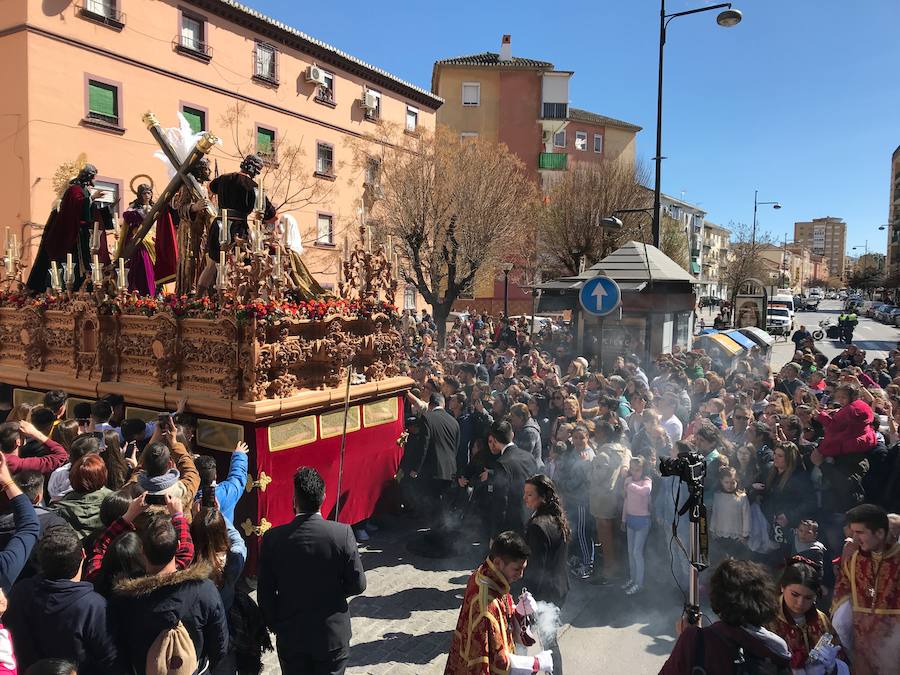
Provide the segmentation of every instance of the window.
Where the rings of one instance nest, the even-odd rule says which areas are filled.
[[[464,106],[480,106],[480,83],[464,82],[462,85],[462,102]]]
[[[333,172],[334,168],[333,163],[333,146],[326,143],[317,143],[316,173],[325,176],[334,176]]]
[[[404,305],[402,309],[416,311],[416,288],[410,285],[404,286]]]
[[[418,109],[407,105],[406,116],[406,131],[411,132],[415,132],[417,128],[418,117],[419,113]]]
[[[381,92],[371,89],[366,89],[364,94],[366,106],[365,109],[365,118],[371,120],[376,120],[380,119],[381,105]],[[369,107],[369,103],[374,103],[374,107]]]
[[[182,14],[181,22],[181,38],[180,43],[182,47],[198,52],[205,53],[204,32],[204,22],[199,18]]]
[[[554,147],[565,148],[566,146],[566,132],[564,129],[559,131],[554,134],[554,142],[553,140]]]
[[[185,105],[182,108],[182,113],[190,126],[193,133],[198,133],[206,129],[206,112],[207,111]]]
[[[587,151],[587,132],[580,131],[576,131],[575,138],[575,149],[579,151]]]
[[[260,156],[267,157],[273,157],[275,153],[275,132],[276,131],[257,126],[257,152]]]
[[[84,9],[90,13],[101,17],[110,18],[116,18],[116,4],[115,0],[85,0]]]
[[[94,188],[95,192],[102,192],[98,199],[94,199],[93,203],[101,207],[106,206],[110,206],[117,205],[112,208],[115,215],[118,210],[119,192],[120,188],[119,184],[114,182],[94,179]]]
[[[365,185],[377,185],[380,171],[380,161],[373,158],[369,158],[366,163],[365,178]]]
[[[270,82],[277,82],[276,59],[276,51],[273,45],[262,43],[257,43],[255,51],[255,69],[254,76]]]
[[[322,72],[324,80],[324,83],[319,85],[317,92],[317,98],[321,101],[332,103],[335,101],[334,92],[334,74],[323,70]]]
[[[595,153],[602,153],[603,149],[603,138],[602,134],[594,134],[593,139],[593,149]]]
[[[88,108],[87,115],[89,119],[115,126],[119,126],[119,94],[117,86],[91,79],[88,83]]]
[[[334,245],[333,216],[329,214],[323,214],[321,213],[317,215],[317,235],[316,244]]]

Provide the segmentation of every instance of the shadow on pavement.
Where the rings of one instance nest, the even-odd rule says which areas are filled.
[[[398,655],[403,654],[403,663],[427,664],[441,654],[446,654],[451,641],[452,630],[433,632],[416,636],[406,633],[386,633],[382,639],[355,645],[351,648],[349,666],[354,667],[373,665],[384,663],[388,654]]]
[[[463,589],[453,589],[442,591],[436,588],[408,588],[391,595],[383,595],[374,597],[360,596],[355,597],[350,603],[350,609],[353,617],[364,617],[380,619],[401,619],[410,618],[413,611],[427,611],[457,609],[461,605],[463,593]]]

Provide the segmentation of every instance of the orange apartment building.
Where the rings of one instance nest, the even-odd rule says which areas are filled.
[[[503,35],[500,53],[487,52],[437,61],[433,66],[432,91],[444,101],[437,113],[437,122],[458,131],[463,136],[478,136],[504,144],[522,161],[529,176],[544,189],[574,162],[599,162],[605,160],[635,161],[635,138],[642,127],[599,114],[571,107],[569,99],[569,82],[574,73],[556,69],[553,63],[512,55],[511,36]],[[495,270],[485,270],[476,280],[472,298],[459,300],[458,306],[496,313],[502,311],[504,274]],[[509,275],[510,314],[531,314],[532,298],[519,287],[534,280],[522,278],[521,265],[516,265]]]
[[[366,180],[353,158],[349,140],[361,138],[381,119],[410,128],[434,129],[440,97],[232,0],[4,0],[0,24],[0,56],[5,68],[5,95],[0,105],[0,152],[5,160],[0,167],[0,224],[11,228],[25,244],[24,259],[30,260],[56,195],[51,184],[57,167],[83,153],[99,170],[97,183],[117,205],[119,215],[133,198],[128,186],[141,173],[153,178],[158,193],[168,180],[164,165],[152,155],[158,148],[141,120],[145,112],[153,110],[164,127],[177,125],[176,111],[182,111],[195,129],[207,129],[224,140],[210,157],[220,173],[236,170],[239,161],[234,132],[222,119],[237,102],[245,108],[239,135],[264,155],[283,141],[301,145],[308,179],[328,186],[324,200],[291,212],[300,225],[307,265],[325,287],[335,287],[344,242],[356,239]],[[397,303],[412,308],[418,302],[413,288],[400,290]]]

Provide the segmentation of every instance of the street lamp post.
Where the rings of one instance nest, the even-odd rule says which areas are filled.
[[[758,201],[758,190],[754,190],[754,205],[751,240],[751,244],[755,246],[757,222],[757,213],[759,205],[772,205],[773,209],[777,210],[782,208],[780,203],[777,201],[764,201],[762,202]]]
[[[505,263],[501,266],[504,273],[504,317],[507,318],[509,317],[508,301],[508,284],[509,274],[513,267],[513,263]]]
[[[731,27],[740,23],[742,16],[741,12],[732,8],[732,3],[723,3],[691,10],[667,14],[665,8],[665,0],[661,0],[660,19],[657,113],[655,171],[655,180],[652,233],[654,246],[660,246],[661,217],[661,190],[662,152],[662,115],[664,48],[666,42],[667,26],[672,19],[683,16],[719,9],[724,9],[717,15],[717,24],[723,27]]]

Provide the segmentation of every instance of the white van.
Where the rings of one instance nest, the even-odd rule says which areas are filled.
[[[797,309],[794,304],[794,296],[789,294],[776,294],[769,300],[770,304],[779,305],[784,305],[789,311],[792,322]]]

